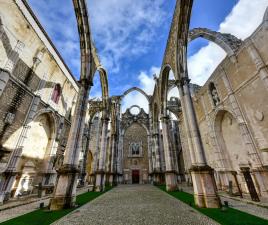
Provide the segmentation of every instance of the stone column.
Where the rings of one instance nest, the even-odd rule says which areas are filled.
[[[152,178],[153,169],[152,154],[152,147],[153,149],[152,144],[153,146],[152,135],[150,134],[148,135],[147,136],[147,141],[148,149],[148,153],[149,169],[149,183],[151,182]]]
[[[227,173],[229,173],[230,175],[231,170],[231,166],[225,154],[220,147],[216,136],[215,130],[214,130],[212,122],[209,116],[209,115],[205,102],[204,95],[202,95],[201,98],[201,102],[203,109],[205,113],[205,117],[207,125],[209,131],[209,135],[211,142],[212,147],[213,145],[215,155],[218,162],[219,175],[221,178],[219,179],[223,179],[223,183],[221,189],[227,189],[229,181]],[[209,91],[208,89],[207,93],[208,97],[210,95]]]
[[[93,184],[95,184],[96,176],[95,172],[96,172],[98,168],[99,154],[100,145],[101,125],[102,125],[101,122],[102,121],[100,117],[98,117],[98,121],[96,135],[96,150],[94,154],[93,169],[94,176],[94,180]]]
[[[109,167],[109,182],[110,186],[113,186],[115,183],[115,179],[114,179],[116,174],[114,173],[116,173],[115,169],[116,151],[116,136],[115,134],[111,134],[110,143],[110,158],[109,162],[110,160]]]
[[[153,143],[153,129],[152,112],[152,108],[150,103],[149,108],[149,134],[147,134],[147,138],[148,152],[149,171],[149,179],[148,177],[149,182],[150,184],[152,180],[153,170],[153,163],[152,159]]]
[[[118,183],[122,183],[123,181],[123,170],[122,166],[123,156],[123,134],[122,136],[121,131],[120,129],[118,148],[117,165],[118,181]]]
[[[174,167],[173,160],[173,151],[169,137],[169,117],[166,115],[162,115],[161,120],[163,136],[163,144],[164,148],[165,162],[166,168],[165,172],[166,190],[169,191],[173,191],[177,189],[177,175]]]
[[[88,124],[88,128],[87,131],[84,136],[85,136],[86,140],[84,152],[83,158],[83,162],[81,167],[80,176],[80,185],[83,186],[85,185],[86,174],[87,172],[86,170],[88,162],[87,160],[88,160],[89,143],[90,141],[90,133],[92,124],[91,120]]]
[[[153,148],[154,148],[153,151],[154,153],[155,161],[153,169],[153,182],[156,184],[160,184],[160,176],[161,170],[160,159],[160,155],[159,138],[159,133],[154,133],[152,134]]]
[[[215,208],[220,207],[220,200],[217,193],[216,183],[215,181],[213,169],[208,166],[205,158],[205,154],[196,117],[194,108],[190,92],[189,85],[189,78],[182,78],[179,89],[181,98],[183,98],[182,105],[187,134],[192,164],[191,171],[192,178],[194,190],[194,194],[195,202],[198,207]]]
[[[247,42],[247,50],[258,71],[260,78],[263,82],[264,85],[267,90],[268,88],[268,71],[267,67],[264,62],[255,46],[252,40],[251,40]]]
[[[176,133],[174,121],[169,120],[170,124],[169,122],[170,130],[169,128],[170,132],[171,142],[173,158],[173,162],[174,168],[177,174],[179,173],[178,160],[178,146],[176,146],[175,142],[176,136],[175,138],[175,133]]]
[[[104,191],[105,185],[105,165],[107,149],[107,136],[109,119],[104,114],[104,117],[102,119],[102,126],[101,143],[99,156],[99,160],[98,167],[96,173],[96,178],[95,191],[100,192],[100,191]]]
[[[81,84],[78,95],[74,114],[69,134],[62,167],[59,169],[58,174],[59,175],[54,191],[54,195],[50,202],[50,210],[57,210],[65,208],[70,208],[75,206],[77,181],[79,172],[78,166],[79,160],[79,156],[82,146],[82,139],[84,130],[85,120],[88,102],[88,95],[90,88],[92,85],[87,79],[81,80]]]

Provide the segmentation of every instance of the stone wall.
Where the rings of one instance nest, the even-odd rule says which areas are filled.
[[[25,190],[17,190],[22,186],[22,182],[27,183],[32,187],[25,191],[29,192],[33,186],[41,182],[44,184],[54,184],[56,176],[55,168],[61,165],[71,123],[71,114],[74,109],[75,102],[79,87],[75,79],[70,72],[55,47],[26,3],[18,0],[19,1],[1,1],[0,6],[0,74],[1,79],[0,108],[0,174],[9,167],[20,172],[13,185],[13,194],[17,193]],[[55,85],[59,85],[61,90],[58,103],[52,100],[52,94],[55,88]],[[25,178],[24,174],[31,174],[30,178]],[[11,163],[11,158],[16,158],[16,160]]]
[[[139,170],[139,183],[147,183],[148,181],[149,162],[148,159],[148,145],[147,134],[146,129],[137,123],[132,123],[134,124],[130,125],[125,132],[123,140],[123,177],[125,183],[132,183],[132,170]],[[130,145],[134,143],[139,143],[141,147],[139,151],[140,151],[141,155],[139,156],[133,156],[131,153]]]
[[[225,59],[221,62],[205,84],[197,93],[194,98],[194,104],[207,160],[209,165],[216,170],[217,184],[220,189],[228,189],[229,180],[235,182],[233,174],[237,174],[238,184],[244,193],[249,191],[244,177],[244,170],[250,170],[255,187],[257,191],[260,195],[267,196],[268,192],[267,172],[265,168],[268,164],[268,105],[266,104],[268,96],[267,81],[268,75],[267,71],[268,55],[268,41],[267,22],[264,21],[249,38],[246,39],[235,56],[235,60],[227,55]],[[215,101],[217,97],[219,102]],[[186,141],[181,143],[185,145]]]

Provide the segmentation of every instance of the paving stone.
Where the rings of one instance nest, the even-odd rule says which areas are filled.
[[[177,224],[186,225],[216,225],[217,223],[196,211],[189,206],[151,185],[120,185],[89,203],[69,214],[60,220],[54,223],[54,225],[179,225]]]

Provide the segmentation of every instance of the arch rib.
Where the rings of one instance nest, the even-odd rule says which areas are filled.
[[[208,40],[213,42],[218,45],[223,49],[224,49],[226,53],[230,56],[235,54],[240,47],[242,43],[242,41],[243,40],[239,39],[233,35],[225,33],[216,32],[206,28],[195,28],[189,31],[188,39],[188,43],[192,41],[197,38],[201,37]]]
[[[122,96],[124,97],[130,93],[136,91],[142,94],[143,96],[144,94],[144,96],[148,101],[149,103],[149,95],[145,94],[147,93],[141,89],[137,87],[133,87],[129,89],[124,92]]]

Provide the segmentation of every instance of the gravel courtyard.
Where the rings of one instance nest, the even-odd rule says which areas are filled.
[[[76,210],[53,224],[60,225],[176,225],[216,225],[217,223],[196,211],[187,205],[174,198],[166,193],[151,185],[120,185],[91,202]]]

